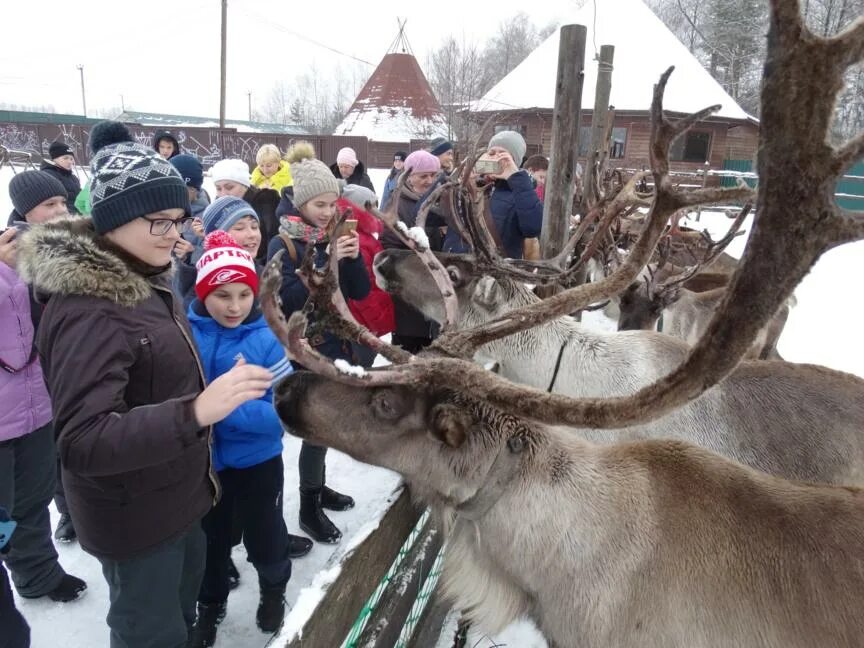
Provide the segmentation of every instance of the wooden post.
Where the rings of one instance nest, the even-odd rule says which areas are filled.
[[[591,140],[582,180],[584,197],[582,205],[592,205],[593,198],[594,184],[591,180],[593,171],[592,166],[592,155],[597,151],[602,151],[610,143],[602,141],[605,135],[609,110],[614,53],[614,46],[608,45],[602,45],[600,51],[600,59],[598,63],[598,71],[595,94],[595,99],[592,116]]]
[[[225,129],[226,97],[227,56],[227,0],[222,0],[221,7],[221,75],[220,80],[220,112],[219,123],[220,129]]]
[[[541,254],[543,258],[552,258],[562,251],[568,237],[569,219],[571,214],[578,149],[578,139],[581,111],[581,103],[584,74],[584,60],[587,29],[581,25],[566,25],[561,28],[552,133],[550,164],[547,178],[543,222],[541,237]]]

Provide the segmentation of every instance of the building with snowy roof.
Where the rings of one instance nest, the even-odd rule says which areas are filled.
[[[565,23],[586,25],[587,32],[580,135],[580,159],[585,160],[590,142],[590,127],[598,70],[594,49],[606,44],[615,46],[610,102],[615,109],[610,152],[616,166],[635,168],[649,165],[650,109],[654,85],[669,66],[676,66],[664,94],[664,109],[673,115],[684,115],[714,104],[722,105],[719,112],[699,123],[672,146],[671,156],[676,168],[684,170],[709,167],[748,170],[757,150],[758,121],[744,111],[677,38],[641,0],[606,0],[587,4],[567,19]],[[550,152],[560,34],[557,30],[518,66],[471,106],[472,118],[481,123],[492,113],[499,113],[503,121],[496,126],[496,130],[513,129],[522,133],[528,145],[528,154]]]

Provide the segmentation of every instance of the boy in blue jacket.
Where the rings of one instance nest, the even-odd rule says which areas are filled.
[[[272,406],[272,387],[262,398],[247,402],[214,427],[213,464],[222,484],[222,498],[203,520],[202,525],[207,536],[207,555],[205,573],[198,599],[198,616],[189,645],[199,647],[213,646],[217,625],[224,616],[229,588],[228,565],[232,543],[232,520],[236,511],[242,519],[245,549],[259,576],[260,601],[257,613],[257,624],[265,633],[278,631],[284,616],[284,593],[291,574],[291,556],[305,555],[312,547],[310,540],[288,534],[282,511],[284,473],[282,457],[282,426]],[[271,368],[275,383],[293,371],[281,345],[266,323],[255,302],[259,282],[253,256],[224,231],[216,231],[206,236],[203,254],[197,263],[196,299],[190,306],[188,315],[208,382],[228,371],[238,363],[249,363]]]

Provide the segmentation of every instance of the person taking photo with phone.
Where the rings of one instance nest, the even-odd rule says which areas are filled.
[[[300,215],[281,217],[279,235],[271,240],[268,249],[268,261],[282,250],[282,285],[280,291],[283,312],[287,320],[293,312],[302,309],[308,297],[308,291],[296,273],[310,245],[314,247],[314,265],[323,268],[334,253],[338,259],[340,288],[345,299],[362,300],[370,292],[370,281],[360,253],[359,237],[356,231],[339,235],[335,233],[341,185],[326,164],[314,157],[314,149],[309,142],[298,142],[289,149],[284,158],[290,163],[294,183],[293,202]],[[341,532],[322,510],[343,511],[355,506],[352,498],[335,491],[326,485],[325,464],[326,448],[303,442],[299,458],[300,486],[300,528],[318,542],[335,543],[341,539]],[[326,331],[310,337],[309,343],[320,353],[334,360],[341,359],[353,363],[351,344]],[[295,369],[303,368],[295,363]]]

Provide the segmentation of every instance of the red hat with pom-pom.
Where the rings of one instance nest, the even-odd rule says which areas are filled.
[[[226,232],[218,230],[207,235],[204,242],[204,252],[196,264],[197,274],[195,289],[198,299],[203,302],[212,291],[223,285],[235,283],[246,283],[257,296],[258,284],[258,278],[253,257],[245,250]]]

